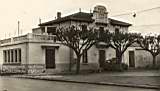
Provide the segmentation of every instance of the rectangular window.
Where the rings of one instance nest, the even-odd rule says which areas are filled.
[[[119,28],[115,28],[115,34],[116,34],[120,33]]]
[[[8,50],[8,62],[10,62],[10,50]]]
[[[17,62],[17,50],[15,50],[15,62]]]
[[[13,62],[14,58],[13,50],[11,50],[11,62]]]
[[[99,30],[99,36],[102,37],[104,33],[104,27],[100,27]]]
[[[7,63],[7,53],[5,49],[3,52],[4,58],[4,62]]]
[[[82,59],[83,57],[82,62],[83,63],[88,63],[88,59],[87,50],[83,50],[83,54]]]
[[[56,27],[47,27],[47,33],[50,35],[56,35]]]
[[[3,50],[4,63],[6,64],[9,63],[9,64],[16,63],[21,63],[21,49],[12,49],[10,50]]]
[[[21,49],[17,50],[19,51],[19,62],[21,62]]]
[[[82,31],[87,31],[87,25],[82,25]]]
[[[104,41],[105,37],[105,35],[104,32],[105,34],[104,27],[99,27],[99,37],[100,41]]]

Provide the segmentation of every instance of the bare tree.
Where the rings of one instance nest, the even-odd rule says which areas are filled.
[[[111,36],[110,44],[113,49],[115,49],[116,53],[116,55],[117,61],[115,61],[119,64],[123,63],[122,62],[122,56],[129,46],[130,47],[137,39],[138,34],[134,33],[126,33],[120,32],[116,32],[114,33],[113,33],[109,36]]]
[[[113,33],[111,33],[108,31],[104,33],[102,33],[102,38],[101,36],[100,40],[103,41],[114,49],[115,49],[116,53],[116,63],[119,64],[120,67],[119,68],[120,71],[122,69],[121,65],[122,61],[122,56],[127,49],[129,47],[136,41],[138,36],[140,35],[136,33],[130,33],[118,32],[120,31]]]
[[[76,68],[76,73],[78,74],[80,70],[80,65],[81,57],[84,51],[82,50],[84,50],[88,51],[96,42],[96,35],[97,35],[93,28],[88,29],[87,26],[82,26],[74,27],[76,26],[71,26],[66,28],[64,27],[58,28],[57,30],[57,34],[58,40],[60,40],[63,45],[67,46],[72,49],[73,49],[73,50],[75,53],[77,57]]]
[[[160,35],[156,36],[149,36],[141,37],[143,36],[139,37],[138,42],[140,44],[140,48],[141,47],[145,50],[151,53],[151,54],[153,58],[153,65],[151,66],[155,67],[156,65],[156,57],[160,52]]]

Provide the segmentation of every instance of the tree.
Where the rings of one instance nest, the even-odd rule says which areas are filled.
[[[62,27],[57,29],[57,36],[58,40],[60,40],[63,45],[67,46],[72,49],[73,49],[73,50],[75,53],[77,57],[76,64],[76,73],[78,74],[80,70],[80,66],[81,56],[82,56],[84,51],[83,50],[87,51],[88,50],[96,43],[96,35],[97,35],[93,28],[87,29],[87,26],[81,25],[83,26],[74,27],[76,26],[71,26],[66,28]]]
[[[141,36],[139,37],[138,42],[140,44],[140,48],[141,47],[145,50],[151,53],[151,54],[153,58],[153,65],[151,66],[156,67],[156,57],[160,52],[160,35],[156,36],[144,36],[146,37]]]
[[[122,56],[129,46],[130,47],[137,39],[138,34],[134,33],[128,33],[118,32],[114,32],[116,33],[111,33],[110,36],[111,40],[110,41],[110,45],[114,50],[115,48],[116,53],[116,57],[117,61],[116,59],[117,64],[120,64],[121,67],[122,60]],[[107,40],[108,42],[108,39]]]

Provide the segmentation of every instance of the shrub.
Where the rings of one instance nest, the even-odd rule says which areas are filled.
[[[103,66],[104,70],[111,71],[121,71],[128,70],[128,65],[124,63],[123,62],[120,66],[120,64],[112,63],[113,64],[109,63],[105,63],[104,68]]]
[[[145,66],[145,69],[154,70],[159,70],[160,69],[160,65],[157,65],[153,67],[152,65],[149,65]]]
[[[103,69],[109,71],[119,71],[128,70],[128,65],[124,63],[120,64],[117,64],[116,62],[116,58],[112,58],[111,60],[107,60],[104,65]]]
[[[128,70],[128,65],[124,63],[121,64],[123,69],[126,70]]]

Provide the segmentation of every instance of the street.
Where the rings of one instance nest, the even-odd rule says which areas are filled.
[[[37,80],[23,79],[17,78],[1,77],[0,78],[0,91],[157,91],[159,90],[151,89],[134,88],[127,87],[111,86],[101,85],[85,84],[73,83],[59,82],[51,81]]]

